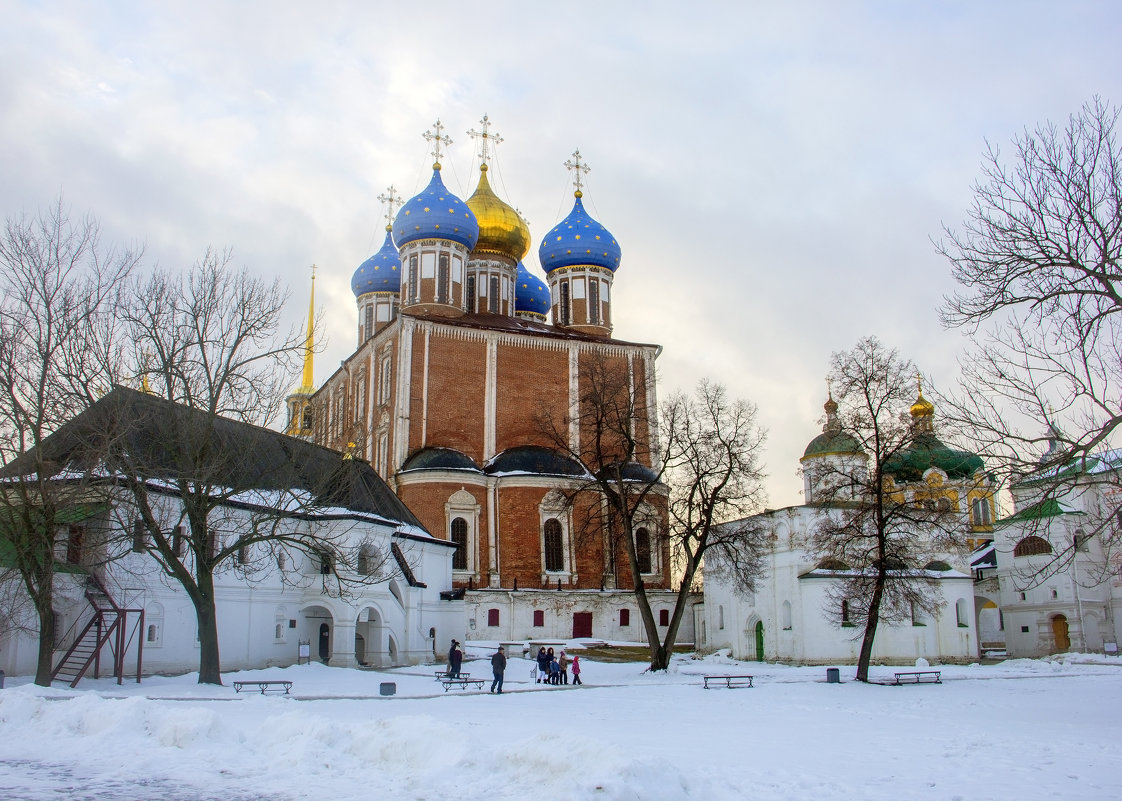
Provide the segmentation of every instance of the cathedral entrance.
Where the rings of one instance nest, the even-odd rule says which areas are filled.
[[[592,637],[592,627],[593,617],[592,613],[586,612],[577,612],[573,614],[573,638],[588,638]]]
[[[1070,644],[1068,624],[1067,618],[1063,614],[1058,614],[1052,618],[1052,628],[1054,639],[1056,652],[1063,652],[1070,649]]]
[[[762,621],[757,621],[755,629],[756,661],[764,661],[764,627]]]

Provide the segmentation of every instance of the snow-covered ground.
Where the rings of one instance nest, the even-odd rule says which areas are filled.
[[[198,686],[194,675],[117,685],[111,680],[83,681],[80,690],[39,688],[15,678],[0,693],[0,799],[193,801],[429,799],[433,801],[541,799],[847,800],[960,799],[1122,799],[1122,665],[1117,660],[1071,655],[1051,660],[1010,660],[994,666],[942,667],[944,684],[899,687],[871,686],[852,682],[853,668],[842,667],[843,684],[825,684],[825,669],[734,662],[718,654],[699,660],[680,657],[666,675],[645,673],[643,664],[584,661],[585,687],[551,687],[530,681],[530,662],[513,655],[503,696],[441,689],[431,666],[371,672],[311,665],[225,675],[226,687]],[[233,692],[234,679],[290,679],[292,697]],[[701,675],[751,672],[757,679],[752,689],[702,689]],[[463,669],[490,682],[489,649],[472,642]],[[396,696],[378,695],[383,681],[396,681]],[[873,675],[890,676],[894,668],[876,668]]]

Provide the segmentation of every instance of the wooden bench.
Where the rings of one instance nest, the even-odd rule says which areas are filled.
[[[234,681],[233,686],[236,693],[255,688],[259,690],[262,695],[268,692],[282,692],[289,695],[293,682],[289,680],[247,680],[245,681]]]
[[[435,672],[435,678],[438,680],[444,680],[453,678],[447,670],[443,671],[439,671]],[[470,679],[470,674],[465,671],[461,671],[457,677],[461,679]]]
[[[461,689],[466,689],[468,685],[475,685],[477,690],[481,690],[484,684],[484,680],[466,678],[462,673],[460,678],[446,678],[441,681],[445,692],[453,687],[457,687]]]
[[[704,689],[708,689],[709,681],[720,682],[725,682],[727,688],[746,687],[753,687],[753,675],[720,675],[718,676],[703,676]]]
[[[925,683],[941,683],[941,671],[915,671],[913,672],[898,672],[894,674],[895,678],[893,683],[896,685]]]

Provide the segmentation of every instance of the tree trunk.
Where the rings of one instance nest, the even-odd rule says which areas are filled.
[[[38,686],[51,687],[51,675],[53,667],[55,631],[53,607],[51,591],[36,593],[35,603],[39,621],[39,634],[37,664],[34,682]]]
[[[196,609],[200,650],[199,676],[198,683],[221,685],[220,654],[213,586],[213,577],[206,573],[199,575],[199,597],[193,597]]]
[[[884,586],[886,578],[882,570],[878,570],[874,591],[868,610],[866,618],[866,623],[858,665],[856,680],[864,682],[868,682],[869,665],[876,631],[879,620],[879,609],[883,595]]]

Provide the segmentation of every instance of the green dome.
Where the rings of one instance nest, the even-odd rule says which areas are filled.
[[[947,474],[949,478],[959,479],[971,477],[977,470],[985,468],[981,457],[971,452],[950,448],[939,440],[933,433],[923,433],[916,436],[910,447],[888,461],[883,472],[893,475],[898,482],[915,482],[921,480],[924,472],[934,466]]]
[[[861,454],[860,444],[850,435],[843,432],[825,431],[817,436],[807,445],[802,458],[835,454]]]

